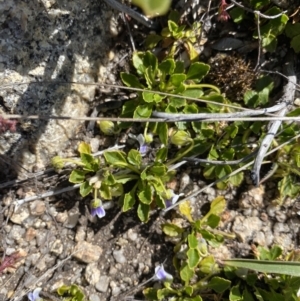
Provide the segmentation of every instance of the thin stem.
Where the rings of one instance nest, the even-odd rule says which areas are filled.
[[[166,163],[168,164],[165,165],[169,166],[180,160],[182,158],[194,148],[194,143],[193,139],[191,139],[189,140],[191,144],[189,145],[191,146],[187,147],[185,151],[173,159]]]

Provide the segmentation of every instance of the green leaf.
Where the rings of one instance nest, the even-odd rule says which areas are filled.
[[[158,123],[157,130],[159,137],[160,140],[163,145],[166,146],[168,145],[168,127],[167,123],[163,122],[159,122],[161,123]]]
[[[191,64],[187,73],[187,79],[194,80],[195,80],[198,82],[200,82],[208,73],[210,69],[210,66],[206,64],[198,62]]]
[[[135,198],[135,190],[134,190],[130,191],[131,192],[125,194],[124,199],[123,207],[122,208],[123,212],[125,212],[131,209],[134,205],[136,201]]]
[[[171,105],[176,108],[180,108],[186,105],[186,100],[182,98],[174,97],[170,97],[169,100],[170,105]]]
[[[143,105],[139,105],[134,112],[133,118],[149,118],[151,116],[152,112],[152,105],[150,104],[145,104]]]
[[[137,211],[138,216],[142,222],[147,222],[149,218],[150,206],[143,203],[139,203]]]
[[[230,16],[233,21],[233,22],[238,23],[239,23],[244,19],[245,15],[245,10],[243,8],[239,7],[235,7],[229,11]]]
[[[86,171],[78,170],[76,169],[72,171],[69,177],[69,182],[77,184],[78,183],[82,183],[85,179],[85,177],[87,173]]]
[[[81,142],[78,147],[78,151],[81,155],[82,153],[85,154],[91,154],[91,147],[88,143],[84,142]]]
[[[125,157],[127,155],[123,152],[119,151],[105,151],[104,154],[105,159],[108,164],[118,167],[123,167],[127,165],[128,164]]]
[[[138,193],[139,200],[143,203],[146,204],[150,205],[152,201],[152,197],[151,188],[149,185],[145,184],[144,184],[142,188],[144,189]]]
[[[131,149],[128,154],[127,159],[129,163],[139,168],[140,168],[142,161],[142,157],[139,151],[132,149]]]
[[[184,67],[184,63],[181,61],[177,61],[176,60],[175,65],[176,63],[174,71],[175,74],[179,74],[184,73],[185,69]]]
[[[260,9],[265,6],[266,6],[271,2],[268,0],[251,0],[250,2],[252,7],[255,9]]]
[[[158,162],[162,163],[166,161],[167,157],[168,151],[167,147],[163,147],[159,149],[156,154],[155,161]],[[159,124],[163,124],[165,123],[161,123]]]
[[[220,220],[220,216],[214,215],[216,214],[211,214],[208,218],[206,224],[207,222],[207,225],[214,229],[215,228],[219,225]]]
[[[175,63],[174,59],[167,59],[165,60],[161,63],[159,64],[158,68],[162,73],[165,77],[165,75],[169,75],[173,74],[175,67]]]
[[[197,248],[198,246],[198,241],[196,236],[192,233],[188,235],[188,242],[189,248]]]
[[[139,81],[139,79],[134,75],[122,72],[120,74],[122,82],[127,86],[130,87],[139,88],[143,89],[144,87]]]
[[[176,225],[171,223],[167,223],[162,225],[162,229],[165,234],[172,237],[176,237],[180,235],[180,234],[184,232],[184,230]]]
[[[152,102],[158,103],[162,101],[162,100],[165,96],[153,93],[153,92],[148,91],[144,91],[143,93],[142,91],[142,95],[145,102],[150,103],[154,103]]]
[[[230,291],[229,300],[232,301],[238,301],[243,300],[242,294],[241,294],[240,290],[239,285],[235,285],[237,286],[233,286]]]
[[[190,249],[187,251],[188,263],[189,268],[193,269],[197,266],[199,262],[201,257],[200,258],[200,254],[198,250],[199,249]]]
[[[187,283],[189,283],[190,279],[194,276],[194,270],[189,267],[187,263],[184,263],[181,268],[180,271],[180,275],[181,279]]]
[[[166,174],[167,170],[167,167],[163,164],[158,162],[156,162],[152,165],[153,166],[149,168],[149,172],[150,174],[155,176],[160,177]]]
[[[232,259],[230,260],[224,260],[224,264],[226,265],[235,267],[240,268],[244,268],[264,273],[271,273],[285,275],[295,276],[299,277],[300,275],[300,266],[299,262],[293,262],[275,261],[271,261],[248,259]]]
[[[162,36],[155,34],[151,34],[147,36],[145,40],[145,47],[149,49],[152,49],[156,47],[158,43],[162,40]]]
[[[294,23],[296,24],[288,23],[286,26],[285,31],[285,33],[289,38],[293,38],[300,35],[300,23]]]
[[[169,82],[176,87],[180,86],[186,79],[186,75],[184,74],[180,74],[176,73],[178,74],[172,74],[170,77]]]
[[[179,204],[179,210],[181,214],[185,216],[190,223],[194,222],[193,221],[193,219],[191,213],[191,209],[190,202],[188,201],[186,201]]]
[[[158,298],[157,294],[158,290],[150,287],[151,288],[147,288],[143,290],[143,293],[145,297],[149,300],[158,300]]]
[[[83,182],[80,186],[80,195],[83,197],[87,196],[92,190],[93,188],[91,185],[90,186],[88,181]]]
[[[215,168],[215,174],[218,179],[220,179],[225,176],[231,173],[232,171],[231,167],[228,165],[217,165]]]
[[[300,51],[300,34],[296,36],[292,39],[291,44],[291,46],[296,53],[299,53]]]
[[[200,269],[203,273],[208,274],[215,274],[219,272],[219,270],[218,266],[215,262],[214,256],[210,255],[206,257],[200,262]]]
[[[158,68],[158,60],[156,56],[150,51],[146,51],[146,53],[144,53],[143,61],[144,65],[146,68],[151,67],[152,71],[155,73]]]
[[[226,291],[231,285],[231,281],[220,277],[213,277],[210,281],[208,285],[208,287],[212,289],[216,292],[220,294]]]
[[[86,169],[90,171],[95,171],[95,172],[99,170],[99,168],[100,168],[98,159],[94,158],[92,155],[84,153],[81,153],[80,156],[82,163],[84,163],[84,169]]]
[[[279,181],[278,186],[278,187],[280,194],[281,197],[285,197],[287,196],[294,197],[299,193],[300,189],[300,185],[295,183],[294,179],[292,175],[288,175],[284,177]]]
[[[244,178],[244,174],[241,172],[236,174],[232,176],[231,176],[228,178],[228,182],[234,185],[235,186],[239,186],[242,182]]]
[[[100,197],[103,199],[110,200],[112,199],[111,190],[110,192],[110,187],[102,182],[101,185],[100,190],[99,188],[100,193]]]
[[[270,33],[267,37],[263,37],[262,40],[262,47],[266,48],[266,50],[270,52],[274,52],[276,50],[277,44],[277,39],[275,35],[271,34]]]

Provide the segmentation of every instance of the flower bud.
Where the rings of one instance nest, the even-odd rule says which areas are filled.
[[[99,126],[101,131],[106,135],[114,135],[115,133],[115,126],[113,122],[111,121],[101,121],[97,122]]]
[[[191,142],[191,138],[189,134],[189,133],[186,132],[182,130],[177,130],[171,137],[171,143],[176,145],[179,146],[183,146]]]

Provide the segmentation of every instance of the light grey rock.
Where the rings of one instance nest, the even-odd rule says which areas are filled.
[[[85,278],[89,284],[94,286],[99,282],[100,278],[100,271],[97,266],[97,263],[91,263],[86,266],[85,274]]]
[[[13,225],[13,226],[10,232],[9,233],[9,238],[14,240],[18,242],[19,241],[25,236],[25,232],[26,230],[22,227],[18,225]]]
[[[114,250],[113,252],[113,256],[116,261],[117,262],[121,264],[126,262],[127,261],[126,258],[123,253],[123,249],[122,248],[119,250]]]
[[[236,234],[240,241],[244,243],[250,241],[248,240],[252,239],[254,233],[260,231],[262,227],[262,221],[257,217],[251,217],[237,216],[234,221],[232,229],[232,231]]]
[[[132,241],[136,241],[138,237],[138,235],[133,229],[129,229],[127,234],[128,238]]]
[[[102,253],[102,248],[96,245],[83,241],[80,242],[79,241],[75,247],[73,257],[76,258],[76,259],[86,263],[90,263],[98,261]]]
[[[39,216],[44,214],[46,209],[45,202],[40,200],[36,200],[36,201],[31,202],[29,206],[31,215],[35,216]]]
[[[68,214],[67,211],[63,211],[65,212],[59,212],[56,216],[56,221],[59,223],[64,223],[66,222],[68,218]]]
[[[22,206],[15,211],[10,218],[11,221],[16,224],[23,224],[24,220],[28,218],[30,215],[28,208],[26,206]]]
[[[77,229],[75,237],[75,241],[77,242],[84,241],[86,237],[86,227],[84,226],[79,226]]]
[[[64,247],[61,240],[60,239],[56,239],[58,240],[55,240],[53,244],[51,246],[51,252],[56,255],[58,255],[62,254]]]
[[[110,278],[106,276],[100,276],[99,280],[95,285],[96,290],[100,292],[105,293],[107,291],[109,284]]]
[[[89,300],[92,301],[100,301],[100,299],[98,295],[96,294],[92,294],[89,296]]]

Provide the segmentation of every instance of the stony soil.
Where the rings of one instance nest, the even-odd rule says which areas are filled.
[[[163,217],[154,211],[148,224],[140,224],[134,211],[121,214],[117,206],[108,210],[104,219],[91,218],[89,211],[89,200],[83,200],[76,189],[56,195],[27,202],[15,209],[16,201],[49,191],[58,190],[69,186],[67,179],[71,169],[66,169],[59,174],[49,167],[50,159],[57,154],[69,157],[76,156],[77,143],[83,140],[92,144],[93,153],[113,146],[116,142],[120,145],[131,146],[135,144],[124,132],[117,137],[104,138],[98,130],[87,123],[71,120],[24,120],[19,123],[15,133],[6,132],[0,135],[0,220],[2,226],[0,230],[0,249],[3,259],[17,252],[21,256],[13,267],[0,272],[0,301],[25,300],[27,293],[37,287],[42,287],[45,300],[59,300],[55,290],[62,285],[74,283],[82,287],[89,301],[123,300],[140,292],[139,284],[152,276],[156,265],[166,261],[166,265],[171,273],[172,243],[165,239],[160,227],[161,223],[176,217],[173,212]],[[0,2],[1,45],[0,62],[0,113],[13,114],[47,115],[52,114],[74,117],[89,116],[96,105],[110,99],[119,99],[126,96],[118,90],[109,89],[101,90],[94,86],[66,84],[60,82],[119,83],[118,72],[128,68],[131,48],[122,20],[100,1],[38,0],[11,1]],[[299,217],[299,203],[289,200],[280,205],[274,204],[276,183],[267,182],[258,188],[246,182],[238,189],[229,188],[226,192],[210,188],[190,200],[195,216],[200,216],[208,210],[209,204],[216,196],[224,194],[228,207],[222,218],[221,230],[236,234],[236,239],[228,242],[214,254],[219,258],[245,256],[252,252],[253,245],[270,246],[277,243],[288,251],[298,247]],[[187,194],[197,191],[206,185],[199,167],[184,165],[179,171],[173,185],[176,190]],[[139,26],[133,27],[134,22],[129,24],[135,32],[134,38],[143,37],[145,29]],[[207,60],[212,54],[213,49],[205,49]],[[118,110],[102,114],[119,114]],[[17,85],[19,81],[27,84]],[[4,86],[12,83],[16,85]]]

